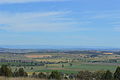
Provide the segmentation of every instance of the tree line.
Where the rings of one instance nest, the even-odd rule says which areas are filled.
[[[116,72],[111,72],[110,70],[104,71],[98,71],[94,72],[86,71],[79,71],[79,72],[75,74],[76,73],[72,74],[67,74],[56,71],[53,71],[49,74],[41,72],[38,73],[34,72],[33,74],[29,76],[28,74],[24,69],[24,68],[15,69],[15,71],[11,71],[13,70],[9,67],[11,66],[3,65],[2,65],[0,69],[0,76],[11,77],[29,77],[33,78],[46,79],[62,80],[64,79],[67,80],[120,80],[120,67],[117,67],[115,71]]]

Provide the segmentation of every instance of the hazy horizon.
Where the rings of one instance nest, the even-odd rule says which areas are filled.
[[[0,45],[0,48],[4,48],[17,49],[120,49],[119,47],[115,47],[105,46],[72,46],[68,45],[70,46],[64,45]]]

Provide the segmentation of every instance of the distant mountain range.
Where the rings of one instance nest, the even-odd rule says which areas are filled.
[[[44,46],[34,45],[5,45],[7,46],[3,45],[5,46],[0,46],[1,47],[0,50],[1,53],[7,53],[5,52],[14,53],[21,53],[36,52],[57,52],[72,51],[83,51],[86,50],[84,51],[88,50],[86,51],[90,50],[103,51],[120,51],[120,48],[114,48],[100,47],[82,47],[68,46],[48,46],[42,45]]]
[[[5,48],[16,49],[120,49],[120,48],[107,47],[99,46],[61,46],[51,45],[53,46],[47,45],[0,45],[1,48]]]

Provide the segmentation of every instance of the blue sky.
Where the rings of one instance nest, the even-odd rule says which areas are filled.
[[[113,47],[120,48],[120,4],[120,0],[0,0],[0,45],[48,45],[77,46],[96,46]]]

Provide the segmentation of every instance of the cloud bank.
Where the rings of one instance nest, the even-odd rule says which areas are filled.
[[[69,0],[0,0],[0,4],[10,3],[8,4],[13,3],[24,3],[37,2],[56,2],[67,1]]]
[[[64,12],[60,11],[58,12],[43,12],[41,13],[37,12],[39,13],[32,12],[16,13],[0,13],[0,30],[10,31],[21,32],[29,32],[44,31],[50,32],[52,31],[56,32],[54,31],[58,32],[65,31],[73,31],[86,30],[90,30],[86,28],[76,27],[76,25],[81,24],[81,25],[88,24],[90,23],[88,22],[78,22],[74,21],[74,19],[66,17],[64,16],[67,15],[69,12],[70,11],[66,12],[68,11]]]

